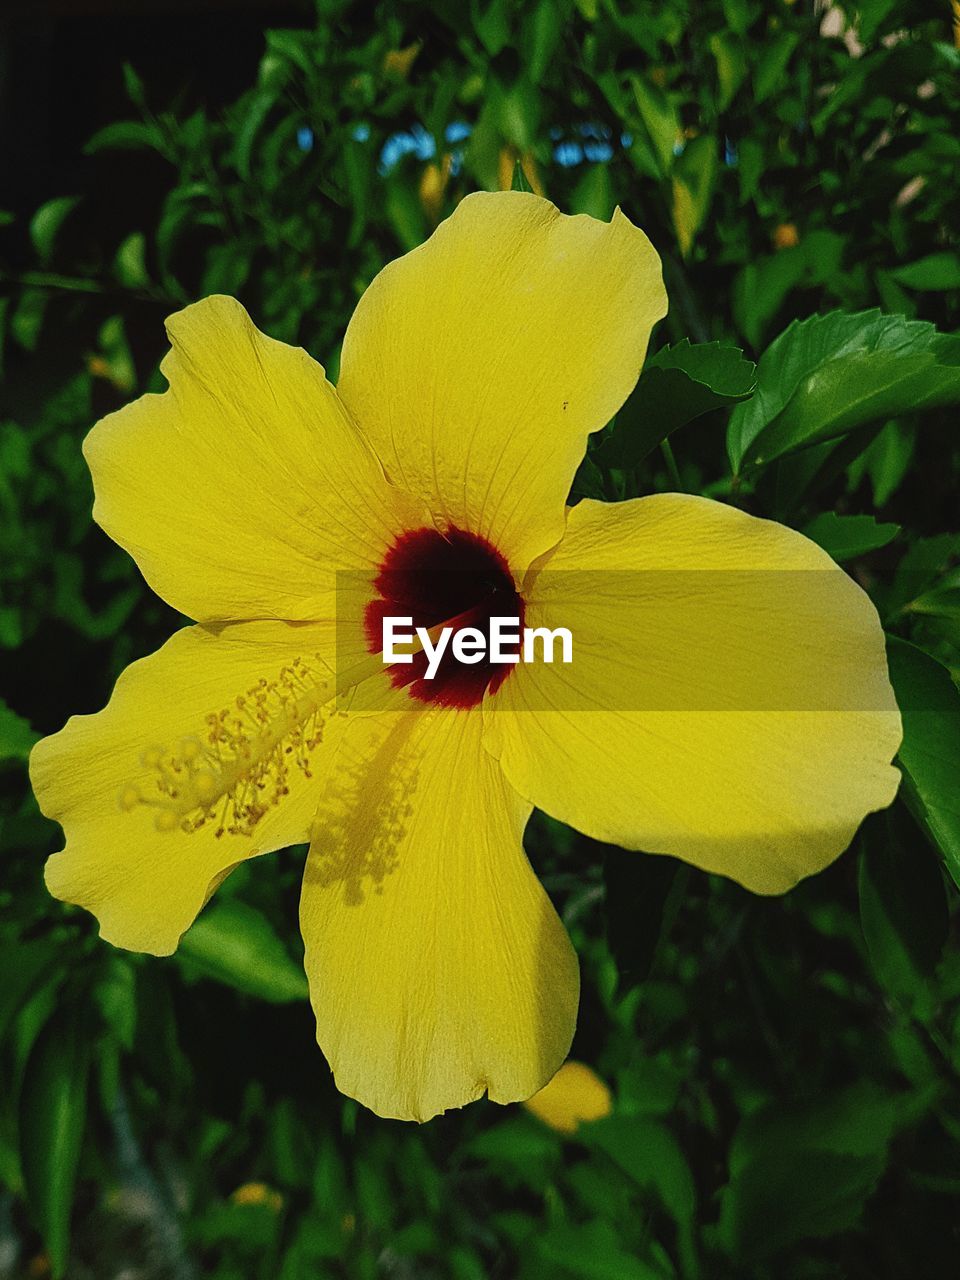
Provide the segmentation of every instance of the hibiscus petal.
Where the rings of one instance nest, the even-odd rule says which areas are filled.
[[[453,525],[488,538],[513,566],[524,567],[555,543],[563,531],[564,503],[589,434],[611,419],[636,382],[653,324],[667,312],[659,260],[648,240],[618,209],[609,225],[586,216],[567,217],[545,200],[528,193],[470,194],[424,245],[384,268],[364,294],[346,331],[337,390],[395,482],[427,498],[437,525]]]
[[[276,756],[266,757],[259,799],[267,810],[248,834],[215,834],[228,799],[217,791],[218,771],[208,758],[208,716],[229,709],[221,740],[213,751],[226,763],[233,757],[241,733],[255,748],[261,728],[248,712],[259,705],[276,726],[282,697],[305,691],[324,674],[323,655],[333,652],[333,627],[261,622],[226,627],[218,634],[201,627],[183,628],[154,654],[129,666],[119,679],[108,706],[97,714],[72,717],[62,731],[36,744],[30,759],[31,779],[43,813],[63,824],[67,845],[47,861],[46,882],[53,896],[85,907],[99,919],[102,936],[119,946],[159,954],[171,953],[213,889],[234,865],[252,856],[307,839],[319,787],[287,756],[286,783],[289,792],[273,803],[278,776]],[[191,787],[214,807],[217,816],[188,834],[179,823],[199,816],[200,809],[188,809]],[[161,793],[158,761],[177,757],[177,802]],[[304,715],[300,739],[324,730]],[[304,755],[323,754],[325,743],[311,751],[303,746]],[[252,690],[242,711],[235,702]]]
[[[567,536],[525,590],[528,626],[569,627],[573,637],[573,662],[567,666],[538,663],[519,667],[485,705],[486,743],[518,791],[547,812],[598,839],[651,852],[673,854],[709,871],[726,874],[757,893],[778,893],[829,863],[845,848],[865,814],[891,803],[900,775],[890,764],[901,739],[899,715],[889,683],[881,627],[869,598],[817,546],[792,530],[701,498],[660,495],[614,505],[583,502],[570,512]]]
[[[341,1090],[385,1117],[425,1120],[448,1108],[461,1106],[487,1092],[498,1103],[530,1097],[550,1078],[567,1054],[574,1028],[578,995],[578,965],[567,935],[521,850],[521,832],[531,809],[511,790],[481,744],[481,714],[433,708],[354,719],[338,740],[335,763],[321,803],[303,885],[301,924],[319,1041]]]
[[[164,395],[146,395],[96,424],[83,445],[96,490],[95,519],[137,562],[150,586],[173,606],[197,620],[267,617],[302,619],[331,616],[335,569],[369,569],[378,565],[389,542],[413,517],[384,479],[380,466],[354,427],[322,369],[304,351],[275,341],[258,332],[238,301],[213,296],[171,317],[166,324],[173,348],[161,367],[170,385]]]

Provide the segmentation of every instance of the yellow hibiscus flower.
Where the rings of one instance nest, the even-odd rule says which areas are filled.
[[[602,1119],[612,1113],[612,1097],[610,1087],[586,1064],[569,1058],[546,1085],[536,1094],[524,1103],[526,1109],[544,1123],[558,1132],[570,1135],[576,1133],[582,1123]]]
[[[866,596],[819,548],[795,532],[714,502],[680,494],[565,507],[588,434],[608,422],[636,382],[652,327],[667,310],[658,257],[645,236],[618,210],[610,223],[563,215],[537,195],[509,192],[468,196],[428,242],[383,270],[362,297],[345,336],[338,387],[307,354],[263,336],[233,299],[210,297],[171,318],[166,393],[146,396],[98,423],[84,443],[96,490],[95,519],[131,555],[156,593],[197,621],[123,673],[105,710],[76,718],[33,750],[30,772],[42,810],[64,826],[67,845],[46,864],[49,891],[96,914],[104,938],[121,947],[167,955],[233,866],[262,853],[310,839],[300,918],[318,1038],[340,1088],[383,1116],[423,1119],[486,1094],[499,1103],[530,1098],[554,1075],[570,1048],[578,1001],[578,965],[567,935],[522,852],[522,831],[534,805],[600,840],[679,857],[763,893],[780,893],[837,857],[866,813],[893,799],[900,728],[876,614]],[[573,665],[444,666],[429,684],[420,666],[383,667],[375,622],[394,607],[426,625],[514,610],[532,625],[570,626],[577,644]]]

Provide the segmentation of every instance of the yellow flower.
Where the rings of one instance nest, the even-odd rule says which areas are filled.
[[[230,1196],[232,1203],[244,1206],[267,1206],[274,1212],[279,1212],[283,1206],[283,1199],[279,1192],[261,1182],[250,1182],[237,1187]]]
[[[775,248],[779,250],[795,247],[799,244],[800,240],[798,229],[794,223],[782,223],[775,227],[772,237]]]
[[[559,1132],[566,1134],[574,1134],[581,1123],[602,1119],[611,1113],[612,1105],[610,1089],[589,1066],[574,1060],[567,1060],[545,1086],[524,1104],[528,1110],[544,1123]]]
[[[386,74],[396,79],[406,79],[422,47],[421,41],[417,41],[403,48],[390,50],[384,55],[383,64],[383,69]]]
[[[33,750],[31,776],[42,810],[64,826],[67,845],[46,864],[49,891],[96,914],[104,938],[121,947],[168,955],[233,866],[310,837],[300,919],[318,1038],[340,1088],[383,1116],[424,1119],[485,1094],[501,1104],[531,1097],[553,1076],[569,1051],[578,1003],[578,964],[565,931],[523,853],[522,832],[534,804],[598,840],[679,857],[765,894],[780,893],[838,856],[867,812],[890,803],[899,777],[889,763],[901,739],[877,615],[866,596],[819,548],[796,532],[710,500],[680,494],[565,507],[589,434],[608,422],[636,383],[651,329],[667,310],[658,255],[619,210],[610,223],[563,214],[531,193],[471,194],[425,244],[385,268],[362,296],[345,335],[337,388],[307,354],[261,335],[235,300],[213,296],[170,318],[166,393],[146,396],[101,421],[85,440],[99,524],[135,558],[152,589],[196,622],[123,673],[105,710],[76,718]],[[422,664],[384,667],[377,622],[393,610],[428,626],[468,614],[487,628],[494,612],[574,632],[575,664],[446,665],[431,683]]]
[[[440,164],[431,161],[426,164],[422,172],[419,185],[419,196],[421,204],[431,223],[436,223],[439,217],[452,168],[452,157],[450,153],[445,153],[442,158]]]

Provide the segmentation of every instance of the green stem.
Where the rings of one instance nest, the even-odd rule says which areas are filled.
[[[676,460],[669,440],[665,438],[660,443],[660,450],[666,466],[670,482],[676,492],[685,492],[679,472]]]
[[[20,273],[0,273],[0,285],[10,285],[22,288],[39,288],[57,291],[73,292],[129,298],[145,301],[166,303],[179,301],[167,291],[152,286],[145,288],[127,288],[118,284],[104,283],[94,279],[61,275],[53,272],[28,271]]]
[[[19,274],[3,274],[0,279],[4,283],[27,287],[37,287],[99,294],[105,292],[104,287],[94,280],[64,276],[56,273],[38,272],[26,272]]]

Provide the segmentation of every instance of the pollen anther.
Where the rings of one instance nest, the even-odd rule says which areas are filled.
[[[122,788],[118,800],[119,806],[123,812],[129,812],[142,802],[142,796],[139,788],[131,784]]]
[[[141,752],[140,763],[154,775],[149,789],[130,783],[120,792],[119,805],[126,812],[143,804],[156,809],[155,826],[158,831],[195,831],[208,822],[217,822],[215,834],[250,835],[263,816],[289,793],[291,773],[294,768],[310,777],[309,756],[323,738],[323,724],[339,688],[321,658],[315,654],[315,666],[300,658],[282,668],[276,680],[260,679],[253,687],[236,696],[230,706],[206,715],[203,733],[182,738],[173,751],[154,745]]]

